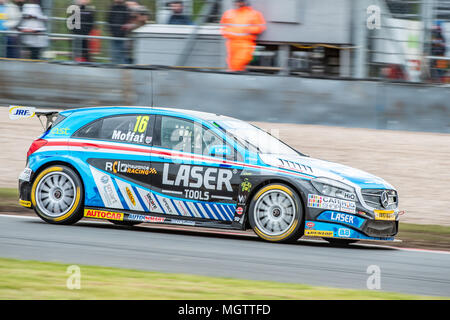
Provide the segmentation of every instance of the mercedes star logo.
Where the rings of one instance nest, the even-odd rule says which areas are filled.
[[[381,203],[384,208],[387,208],[389,204],[389,198],[388,193],[387,191],[383,191],[380,197],[380,199]]]

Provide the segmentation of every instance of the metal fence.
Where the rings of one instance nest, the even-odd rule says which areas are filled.
[[[450,83],[450,0],[348,0],[356,14],[348,31],[352,33],[353,43],[342,44],[312,43],[286,43],[266,42],[258,43],[253,60],[246,69],[253,72],[276,73],[293,76],[307,76],[378,79],[413,82]],[[166,0],[144,0],[123,2],[122,6],[112,6],[114,0],[77,0],[73,3],[61,0],[25,0],[9,0],[8,8],[0,9],[0,13],[9,10],[8,19],[0,19],[0,56],[9,59],[25,59],[71,61],[75,63],[138,64],[138,56],[150,53],[161,56],[170,55],[177,56],[172,66],[187,67],[182,64],[196,40],[197,26],[209,25],[218,26],[222,13],[232,1],[228,0],[184,0],[184,12],[177,15],[174,23],[190,24],[194,26],[182,50],[174,46],[158,47],[138,44],[142,37],[136,37],[134,31],[143,25],[168,23],[176,9]],[[219,64],[211,69],[225,68]],[[189,67],[204,67],[198,64]],[[219,55],[215,50],[212,54]]]

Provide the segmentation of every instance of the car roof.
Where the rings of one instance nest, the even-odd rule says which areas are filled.
[[[197,118],[201,120],[208,121],[217,120],[237,120],[230,117],[217,114],[198,111],[192,110],[175,108],[159,107],[130,106],[107,106],[105,107],[97,107],[83,108],[71,109],[60,112],[63,115],[76,114],[81,116],[85,114],[99,113],[103,116],[114,115],[125,113],[140,113],[150,110],[158,113],[176,116],[189,116],[193,118]]]

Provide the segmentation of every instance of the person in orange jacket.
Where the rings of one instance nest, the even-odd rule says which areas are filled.
[[[266,30],[266,23],[262,13],[252,8],[246,0],[234,0],[236,9],[230,9],[224,13],[221,20],[222,30],[222,35],[226,38],[227,54],[227,63],[230,71],[244,71],[246,67],[252,60],[257,36]]]

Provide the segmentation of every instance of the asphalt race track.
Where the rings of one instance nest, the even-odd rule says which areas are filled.
[[[45,223],[36,217],[0,216],[0,257],[127,268],[175,273],[179,273],[296,283],[346,288],[367,289],[366,284],[368,278],[367,267],[376,264],[381,270],[381,289],[385,291],[441,296],[450,296],[450,253],[397,249],[391,247],[375,245],[352,245],[347,248],[339,248],[317,241],[300,241],[296,244],[272,244],[261,241],[255,237],[246,235],[198,233],[177,229],[160,229],[136,226],[132,228],[116,226],[106,222],[81,221],[74,226],[56,226]]]

